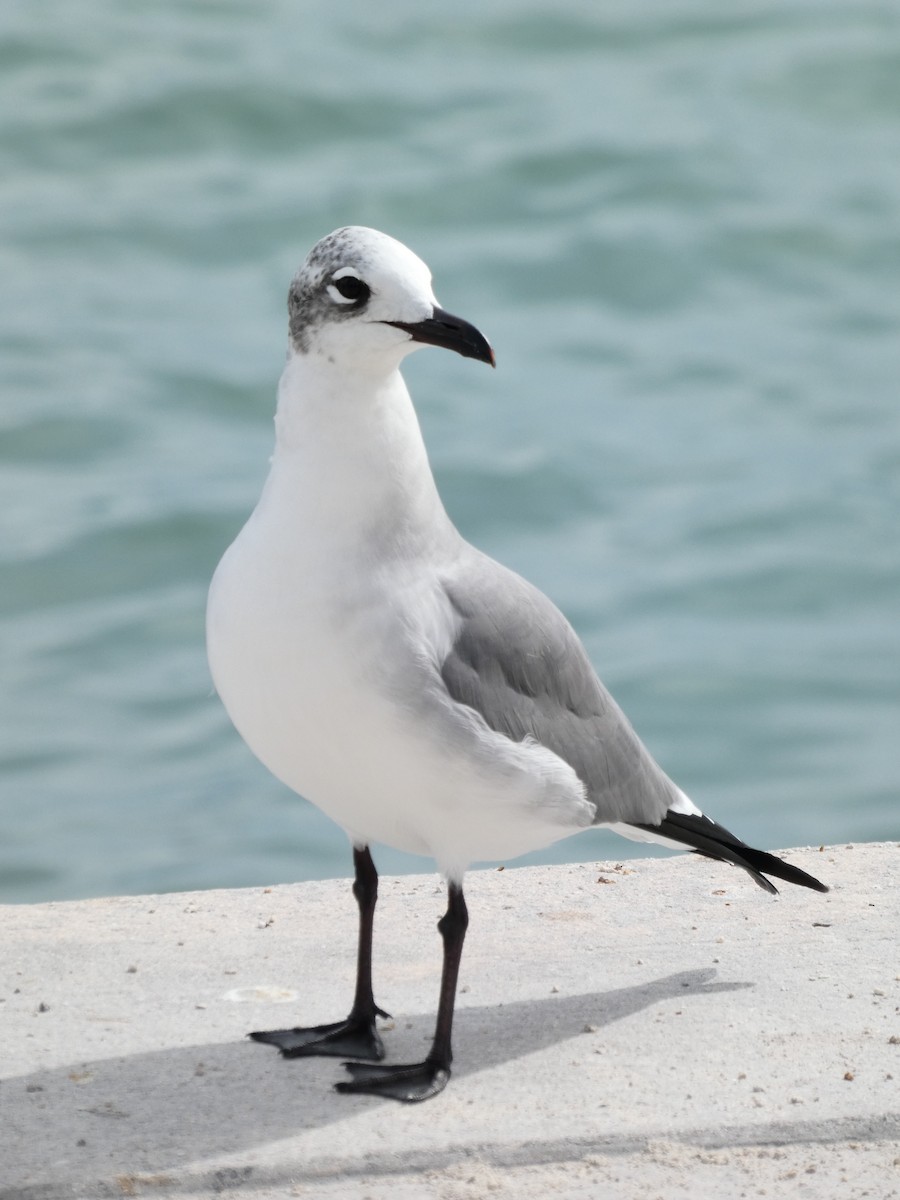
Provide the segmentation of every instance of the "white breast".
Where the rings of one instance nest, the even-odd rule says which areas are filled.
[[[326,454],[310,455],[302,442],[298,451],[278,452],[257,509],[221,561],[210,589],[207,624],[208,652],[214,682],[231,719],[254,753],[280,780],[317,805],[359,842],[379,841],[407,851],[431,854],[446,873],[458,876],[471,861],[511,857],[547,844],[590,823],[591,812],[574,771],[553,754],[532,742],[517,744],[489,729],[479,715],[451,700],[440,678],[440,665],[454,642],[459,621],[440,583],[441,571],[464,546],[440,505],[413,418],[381,422],[376,434],[356,429],[356,443],[340,448],[341,462],[354,465],[340,477]],[[386,434],[406,441],[404,495],[391,495],[395,480],[374,457],[397,449],[383,444]],[[330,444],[326,437],[317,439],[320,452]]]
[[[297,591],[294,576],[260,557],[261,543],[248,531],[226,553],[212,583],[208,616],[208,648],[214,681],[231,719],[254,753],[284,783],[317,805],[359,843],[375,841],[434,857],[445,872],[459,875],[471,861],[514,857],[571,833],[591,822],[580,783],[567,765],[537,744],[516,744],[488,729],[474,711],[455,704],[442,688],[438,665],[452,643],[456,619],[441,590],[405,588],[405,610],[386,600],[382,582],[349,589],[338,599],[313,586]]]

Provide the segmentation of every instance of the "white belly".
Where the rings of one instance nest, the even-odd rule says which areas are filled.
[[[437,581],[398,567],[376,579],[359,570],[351,576],[326,578],[311,563],[269,552],[252,521],[222,559],[211,588],[208,615],[208,652],[215,685],[234,724],[258,758],[284,783],[317,805],[360,844],[375,840],[409,852],[431,854],[445,873],[458,876],[471,861],[513,857],[548,844],[591,823],[591,811],[575,773],[552,753],[533,743],[514,743],[488,729],[478,714],[452,701],[440,681],[439,664],[453,643],[457,619]]]

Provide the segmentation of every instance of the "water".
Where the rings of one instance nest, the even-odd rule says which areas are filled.
[[[348,873],[344,837],[311,807],[294,799],[248,755],[211,692],[203,648],[204,592],[217,559],[255,502],[271,447],[273,394],[285,350],[284,299],[290,274],[313,241],[341,223],[369,223],[405,240],[433,266],[440,301],[480,325],[497,347],[498,372],[435,350],[418,354],[407,370],[446,505],[469,538],[541,584],[574,620],[603,676],[669,773],[723,822],[762,846],[898,837],[900,666],[900,21],[894,4],[836,3],[559,3],[347,4],[285,0],[86,0],[7,4],[0,19],[0,461],[2,696],[0,700],[0,897],[14,901],[291,880]],[[623,857],[634,848],[599,832],[555,846],[546,859]],[[381,851],[386,870],[421,869],[422,862]]]

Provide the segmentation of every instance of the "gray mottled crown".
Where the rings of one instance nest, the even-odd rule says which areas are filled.
[[[313,247],[298,274],[318,274],[321,279],[343,266],[352,266],[363,269],[370,263],[370,256],[365,253],[362,234],[374,234],[375,231],[363,230],[359,227],[344,227],[336,230],[322,239]]]
[[[337,326],[367,313],[368,325],[386,322],[420,320],[429,315],[434,302],[429,269],[410,249],[387,234],[366,227],[348,226],[334,231],[314,246],[292,281],[288,301],[290,337],[296,352],[307,353],[314,349],[317,329]],[[340,284],[349,275],[355,275],[365,286],[353,294]]]
[[[309,351],[312,332],[327,320],[345,320],[353,316],[355,309],[337,310],[326,292],[327,282],[340,267],[352,267],[363,275],[370,261],[353,226],[334,231],[315,245],[293,278],[288,295],[289,332],[292,343],[297,351],[304,353]]]

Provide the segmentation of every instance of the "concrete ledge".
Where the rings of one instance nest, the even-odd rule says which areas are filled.
[[[138,1196],[325,1198],[629,1197],[900,1196],[900,846],[880,844],[785,852],[834,888],[827,897],[788,886],[772,901],[740,872],[694,857],[478,872],[466,877],[471,922],[461,976],[453,1082],[442,1096],[417,1107],[333,1093],[341,1064],[323,1059],[288,1061],[242,1037],[246,1030],[336,1019],[348,1008],[353,979],[355,908],[347,881],[1,908],[0,1199],[9,1200]],[[436,876],[384,879],[376,925],[376,999],[395,1015],[385,1038],[390,1060],[419,1057],[431,1034],[441,964],[436,922],[445,901]]]

